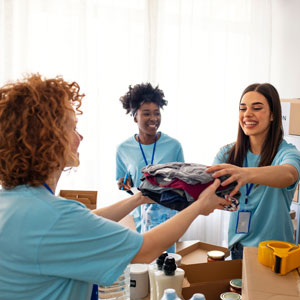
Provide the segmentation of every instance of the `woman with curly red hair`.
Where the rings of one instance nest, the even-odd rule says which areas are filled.
[[[147,263],[152,261],[177,240],[199,214],[207,215],[216,208],[221,208],[229,202],[216,196],[215,191],[219,184],[219,179],[201,194],[197,201],[168,221],[143,235],[130,230],[115,222],[120,220],[139,205],[151,202],[140,193],[112,205],[92,212],[79,202],[55,196],[55,189],[61,173],[64,169],[79,165],[78,147],[83,137],[76,131],[76,115],[81,114],[80,108],[83,95],[78,84],[65,82],[62,77],[48,79],[36,74],[0,88],[0,183],[3,188],[0,192],[0,299],[60,299],[90,299],[93,283],[111,285],[124,270],[129,263]]]

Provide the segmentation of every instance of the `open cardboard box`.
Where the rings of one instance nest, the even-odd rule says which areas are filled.
[[[262,300],[266,299],[271,300],[293,300],[300,299],[300,269],[292,271],[284,275],[279,275],[273,272],[271,268],[259,263],[258,258],[258,247],[244,247],[243,272],[243,285],[242,289],[243,293],[243,300]]]
[[[64,197],[64,198],[78,201],[86,205],[86,207],[92,210],[92,209],[96,209],[97,203],[97,191],[93,191],[75,190],[60,190],[59,196]]]
[[[300,124],[298,120],[299,120],[300,116],[300,99],[295,99],[281,99],[282,113],[283,120],[284,124],[284,128],[286,125],[287,132],[285,132],[285,134],[294,135],[300,135]]]
[[[185,273],[185,278],[183,287],[182,292],[183,298],[186,300],[190,299],[195,293],[203,293],[207,300],[213,300],[220,299],[220,295],[225,292],[229,292],[229,284],[230,280],[237,278],[242,278],[242,260],[229,260],[227,261],[213,262],[196,264],[186,265],[181,265],[180,268],[184,269]]]
[[[222,251],[225,253],[225,257],[229,257],[230,251],[226,248],[211,244],[209,244],[201,242],[195,242],[189,246],[178,251],[176,252],[182,256],[181,265],[185,265],[201,263],[207,263],[207,252],[213,250],[217,250]]]

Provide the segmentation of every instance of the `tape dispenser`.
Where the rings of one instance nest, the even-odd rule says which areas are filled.
[[[300,267],[300,247],[294,244],[287,242],[269,240],[271,241],[264,241],[259,243],[258,252],[258,261],[264,265],[272,268],[272,271],[280,275],[284,275],[293,270]]]

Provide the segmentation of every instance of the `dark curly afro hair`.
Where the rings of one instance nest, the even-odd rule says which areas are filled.
[[[157,85],[155,88],[149,83],[141,83],[143,84],[138,84],[132,87],[131,84],[127,93],[119,98],[122,104],[124,109],[126,110],[126,114],[130,113],[134,116],[136,112],[143,103],[148,103],[152,102],[156,104],[161,108],[169,103],[164,98],[164,93]]]

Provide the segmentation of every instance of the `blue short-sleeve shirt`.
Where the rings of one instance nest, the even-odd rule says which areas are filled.
[[[240,201],[242,202],[243,208],[251,211],[252,215],[250,228],[248,234],[235,234],[238,212],[231,212],[228,235],[228,240],[229,248],[234,244],[238,242],[245,246],[258,246],[259,242],[267,240],[279,240],[294,243],[294,231],[289,212],[292,200],[299,178],[292,186],[284,188],[275,188],[263,185],[256,187],[254,185],[249,196],[247,205],[244,205],[244,201],[246,193],[246,186],[242,186],[240,190],[241,194]],[[271,165],[278,165],[289,164],[295,167],[300,175],[300,153],[293,144],[289,144],[284,139],[280,145],[277,153]],[[225,163],[228,157],[227,154],[232,145],[228,145],[221,149],[215,159],[213,164]],[[260,160],[260,155],[256,155],[249,151],[247,152],[248,167],[257,167]]]
[[[139,250],[143,241],[143,236],[122,226],[117,223],[95,215],[80,202],[64,199],[51,194],[43,187],[31,187],[23,185],[10,190],[0,190],[0,299],[67,299],[90,299],[93,283],[105,285],[110,285],[116,280]]]
[[[117,147],[116,156],[116,180],[125,176],[126,173],[129,173],[135,187],[138,187],[141,182],[140,178],[144,175],[141,171],[146,165],[138,143],[135,138],[135,136],[131,136]],[[144,232],[158,225],[157,220],[165,220],[176,214],[176,211],[170,209],[157,204],[145,204],[135,209],[132,214],[133,214],[137,231]],[[153,164],[159,164],[171,162],[184,162],[184,157],[182,147],[179,141],[162,132],[161,135],[156,145]],[[152,156],[154,144],[142,145],[148,164],[150,165]],[[161,218],[157,217],[158,212],[165,217]],[[153,224],[149,226],[147,222]]]

